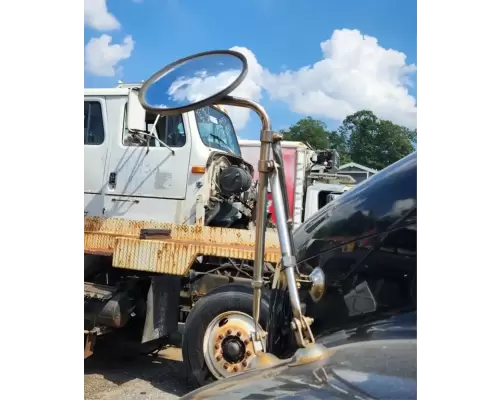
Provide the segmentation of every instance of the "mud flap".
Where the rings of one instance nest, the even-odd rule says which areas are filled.
[[[148,292],[146,316],[143,332],[142,343],[144,343],[163,338],[177,331],[178,327],[178,320],[180,301],[181,277],[169,275],[164,275],[151,278],[151,284]]]

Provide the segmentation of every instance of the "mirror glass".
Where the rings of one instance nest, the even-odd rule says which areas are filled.
[[[148,110],[156,112],[180,113],[214,103],[237,87],[245,77],[247,70],[246,58],[239,53],[228,51],[220,51],[197,55],[172,63],[155,74],[141,87],[139,98],[143,107]]]

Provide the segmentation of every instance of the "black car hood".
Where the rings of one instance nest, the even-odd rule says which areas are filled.
[[[182,399],[290,399],[340,399],[345,400],[390,399],[397,400],[416,399],[416,338],[408,339],[375,340],[363,341],[341,345],[329,349],[328,354],[324,359],[303,365],[293,366],[290,361],[276,367],[258,371],[252,371],[217,382],[199,389],[186,395]]]

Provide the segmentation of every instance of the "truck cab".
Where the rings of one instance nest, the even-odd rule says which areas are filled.
[[[85,166],[84,187],[85,215],[138,220],[152,220],[171,223],[211,225],[229,227],[246,227],[253,206],[251,193],[253,167],[242,159],[241,152],[233,125],[227,114],[217,106],[209,106],[177,116],[163,116],[147,113],[137,100],[137,88],[141,85],[121,85],[116,88],[94,89],[84,89],[84,152]]]

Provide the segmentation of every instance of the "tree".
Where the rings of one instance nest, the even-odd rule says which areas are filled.
[[[405,127],[392,123],[391,121],[378,119],[371,111],[363,110],[346,117],[338,131],[348,138],[348,151],[349,155],[354,162],[376,169],[382,169],[414,151],[416,143],[416,130],[411,130]]]
[[[316,149],[328,149],[330,146],[330,132],[327,131],[326,124],[321,121],[308,117],[298,121],[295,125],[291,126],[288,130],[281,130],[284,140],[306,142]]]
[[[350,161],[348,151],[347,138],[344,134],[340,134],[334,131],[332,132],[328,131],[325,122],[308,117],[300,120],[287,130],[280,130],[285,140],[306,142],[314,148],[319,150],[332,149],[336,149],[339,154],[341,165]]]
[[[340,159],[340,165],[348,163],[352,161],[349,153],[349,149],[348,138],[345,133],[334,131],[330,132],[330,148],[335,150],[339,153]]]
[[[382,169],[412,152],[416,148],[417,131],[393,123],[387,120],[380,120],[372,111],[362,110],[346,117],[337,131],[328,131],[325,122],[308,117],[300,120],[288,129],[281,131],[285,140],[307,142],[314,148],[319,150],[330,149],[336,149],[340,156],[340,163],[344,164],[352,161],[376,169]]]

